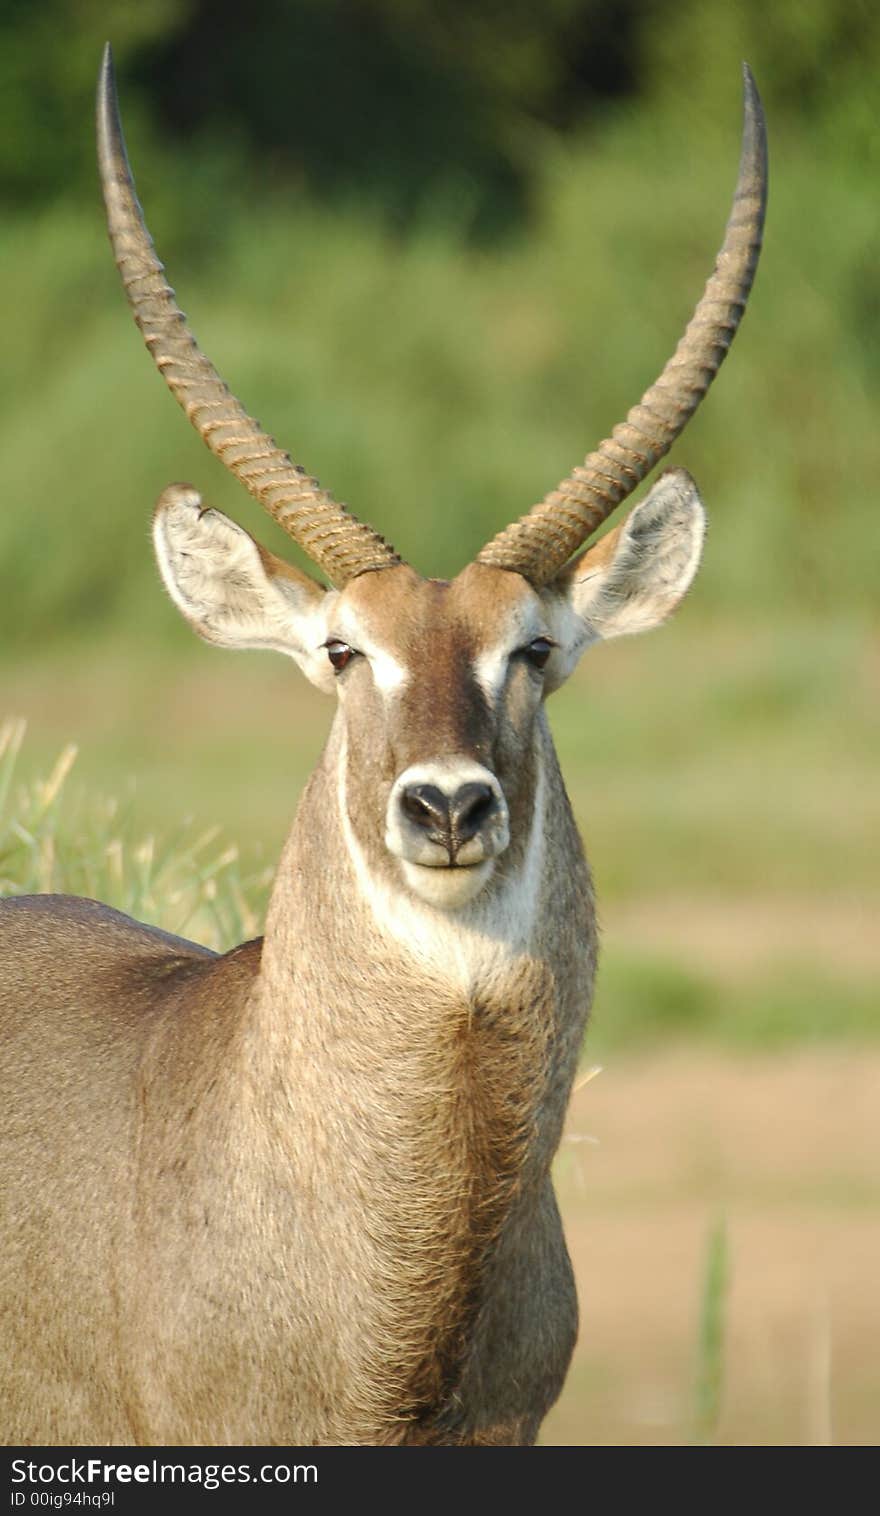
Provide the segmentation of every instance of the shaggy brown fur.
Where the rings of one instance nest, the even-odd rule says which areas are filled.
[[[392,952],[354,888],[350,866],[331,827],[336,762],[332,744],[304,799],[276,884],[267,937],[219,958],[91,903],[52,897],[0,902],[0,1005],[6,1097],[0,1112],[3,1152],[17,1157],[0,1168],[3,1232],[4,1440],[16,1442],[487,1442],[531,1440],[563,1380],[575,1333],[574,1289],[548,1176],[581,1035],[593,962],[589,887],[561,790],[551,825],[551,852],[570,861],[536,931],[545,948],[505,963],[503,952],[466,996]]]

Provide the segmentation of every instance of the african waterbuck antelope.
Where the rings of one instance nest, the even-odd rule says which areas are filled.
[[[619,526],[583,552],[585,542],[667,451],[705,394],[735,334],[758,261],[766,194],[765,132],[759,99],[746,69],[743,150],[733,206],[718,262],[673,357],[624,422],[538,506],[499,533],[452,582],[424,579],[289,458],[233,398],[191,336],[153,249],[127,165],[108,51],[98,87],[99,159],[111,239],[130,306],[161,374],[205,442],[312,558],[332,588],[278,559],[185,484],[164,490],[153,521],[158,564],[169,595],[202,638],[224,647],[278,649],[339,703],[326,748],[302,798],[275,880],[264,936],[220,956],[87,900],[46,895],[0,903],[2,1314],[2,1439],[20,1443],[529,1444],[562,1385],[577,1331],[576,1296],[550,1176],[591,998],[597,939],[590,879],[543,710],[590,643],[659,624],[687,592],[700,559],[705,516],[694,482],[681,470],[666,472]]]

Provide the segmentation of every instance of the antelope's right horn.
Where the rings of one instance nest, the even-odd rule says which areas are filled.
[[[338,587],[366,571],[389,567],[401,562],[398,554],[370,527],[356,519],[282,450],[231,394],[197,344],[166,280],[137,200],[119,118],[111,49],[106,45],[97,89],[97,129],[99,166],[112,246],[132,312],[156,363],[170,389],[209,448]]]
[[[520,573],[537,587],[547,583],[668,451],[703,398],[728,351],[743,314],[760,253],[767,196],[767,151],[764,115],[751,70],[744,64],[744,121],[739,175],[725,237],[713,272],[678,347],[660,375],[623,422],[561,484],[525,516],[499,533],[478,555],[478,561]]]

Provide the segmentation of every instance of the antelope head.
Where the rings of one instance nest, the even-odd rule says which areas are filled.
[[[623,423],[536,507],[493,539],[451,583],[422,578],[375,532],[342,507],[248,416],[196,344],[166,282],[138,204],[122,138],[109,48],[97,90],[99,156],[111,241],[133,313],[165,381],[208,446],[300,545],[330,581],[330,589],[272,554],[187,485],[171,485],[159,500],[153,527],[157,558],[168,593],[201,637],[223,647],[275,649],[291,655],[314,685],[338,694],[344,820],[375,873],[434,905],[453,909],[478,896],[495,873],[515,867],[526,847],[534,803],[543,698],[563,682],[591,642],[653,627],[669,616],[692,582],[701,555],[705,516],[695,484],[683,470],[668,471],[619,525],[591,547],[586,542],[667,452],[698,405],[723,361],[744,310],[760,251],[767,183],[765,128],[751,72],[744,70],[745,107],[741,161],[730,219],[714,271],[672,358]]]

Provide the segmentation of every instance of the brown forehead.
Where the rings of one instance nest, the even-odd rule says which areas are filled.
[[[424,579],[407,565],[361,575],[344,590],[345,601],[385,647],[402,649],[424,642],[426,637],[445,640],[451,636],[465,641],[473,655],[495,644],[510,623],[523,617],[537,600],[534,590],[519,575],[487,565],[471,563],[451,582]]]

